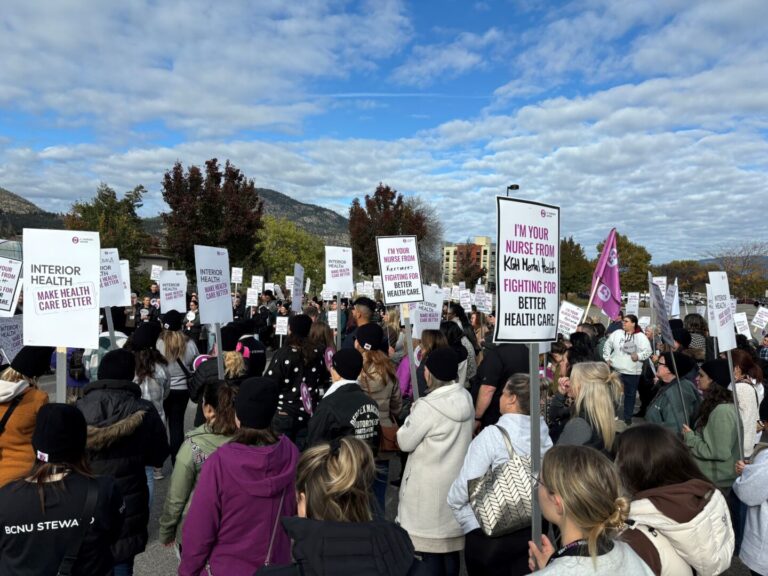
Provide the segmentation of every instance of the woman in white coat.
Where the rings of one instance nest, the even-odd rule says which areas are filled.
[[[496,426],[503,427],[508,434],[514,451],[520,455],[529,456],[531,452],[530,417],[530,387],[528,374],[514,374],[506,383],[499,401],[501,417],[495,426],[488,426],[472,441],[459,474],[451,487],[448,497],[448,503],[465,535],[465,562],[469,576],[508,576],[528,574],[528,542],[530,535],[530,525],[510,534],[491,538],[483,533],[469,504],[467,485],[469,480],[481,477],[491,468],[495,468],[509,461],[509,454],[502,433]],[[544,418],[540,416],[540,443],[542,456],[553,446]]]
[[[400,488],[398,512],[396,520],[408,533],[413,543],[419,563],[411,572],[411,576],[458,576],[460,569],[460,552],[464,546],[464,533],[448,505],[447,497],[452,481],[459,473],[472,437],[474,409],[470,394],[456,381],[458,374],[458,358],[452,348],[440,348],[431,352],[425,359],[425,376],[430,393],[414,403],[410,414],[397,434],[400,449],[410,453]]]
[[[736,472],[741,474],[734,483],[733,490],[738,497],[747,507],[746,521],[739,556],[741,560],[750,570],[752,575],[768,575],[768,540],[766,536],[768,532],[768,449],[768,444],[760,443],[754,450],[750,464],[745,465],[744,461],[739,461],[736,466]]]

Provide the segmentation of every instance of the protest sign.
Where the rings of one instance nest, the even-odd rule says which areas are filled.
[[[584,313],[584,309],[567,301],[563,301],[560,305],[558,320],[557,333],[569,338],[570,335],[575,332],[578,325],[579,324]]]
[[[122,300],[119,305],[126,306],[132,306],[131,296],[130,265],[129,260],[119,260],[120,267],[123,293]]]
[[[334,293],[326,288],[325,284],[321,292],[321,297],[323,301],[330,301],[334,299]]]
[[[288,334],[288,321],[290,319],[286,316],[277,316],[275,323],[275,335],[284,336]]]
[[[264,289],[264,280],[263,276],[257,275],[253,275],[251,282],[251,288],[255,289],[258,293],[262,293]]]
[[[717,271],[708,273],[712,293],[716,327],[718,342],[718,350],[722,352],[730,350],[736,347],[734,324],[728,280],[726,272],[721,271]]]
[[[364,282],[356,282],[355,285],[355,291],[357,295],[358,296],[362,296],[364,291]]]
[[[372,299],[373,299],[375,294],[374,289],[374,285],[372,281],[364,281],[364,290],[363,290],[366,295]]]
[[[285,284],[286,290],[291,290],[289,291],[293,292],[294,280],[294,276],[290,275],[286,275],[285,278]]]
[[[711,286],[708,282],[706,285],[705,283],[707,303],[707,312],[706,319],[707,317],[709,335],[713,337],[717,337],[717,324],[715,314],[713,295]]]
[[[8,362],[12,361],[23,346],[23,314],[9,317],[0,317],[0,348]]]
[[[627,301],[625,309],[625,314],[631,314],[637,316],[639,313],[639,292],[629,292],[627,295]]]
[[[764,330],[768,324],[768,308],[762,307],[761,305],[758,309],[752,321],[752,324],[761,330]]]
[[[302,265],[295,263],[294,266],[294,275],[290,277],[292,284],[287,286],[287,288],[291,289],[292,298],[291,303],[291,310],[299,315],[302,311],[303,288],[304,282],[304,270]]]
[[[477,283],[475,290],[475,294],[480,295],[484,295],[486,292],[485,286],[481,284]]]
[[[443,294],[443,301],[448,303],[451,299],[451,287],[444,287],[442,288]]]
[[[246,292],[246,307],[255,307],[259,306],[259,297],[260,291],[254,288],[248,288]]]
[[[263,292],[270,291],[274,294],[274,284],[272,283],[264,282],[263,285]]]
[[[187,309],[186,302],[187,280],[186,273],[183,271],[164,270],[159,274],[158,283],[160,291],[160,311],[164,313],[175,310],[184,314]]]
[[[338,325],[338,314],[337,310],[327,311],[327,318],[328,326],[333,330],[337,329]]]
[[[735,298],[731,297],[730,302],[731,311],[732,315],[735,315],[737,310],[737,298]]]
[[[351,248],[331,246],[325,246],[325,280],[327,289],[334,293],[352,291],[354,286],[353,281],[353,271],[352,252]]]
[[[668,317],[671,318],[675,316],[674,311],[674,304],[677,300],[677,286],[674,284],[668,284],[664,297],[664,304]],[[677,316],[679,316],[679,303],[678,305]]]
[[[696,313],[706,319],[707,317],[707,306],[705,305],[697,305],[696,308]]]
[[[241,284],[243,280],[243,268],[237,267],[232,267],[231,272],[231,283],[237,284]]]
[[[311,279],[307,277],[304,290],[304,294],[309,294],[310,290],[311,283]]]
[[[465,311],[469,311],[471,308],[471,294],[470,290],[466,289],[459,289],[459,302],[462,307]]]
[[[665,304],[664,296],[659,285],[652,281],[651,276],[649,272],[649,287],[653,308],[656,313],[657,326],[661,331],[662,341],[670,346],[674,344],[674,339],[669,322],[669,318]]]
[[[744,335],[747,339],[751,339],[752,335],[749,326],[747,315],[745,312],[733,314],[733,318],[737,333]]]
[[[377,236],[376,240],[378,259],[382,280],[384,301],[386,305],[423,301],[424,297],[417,245],[416,236]]]
[[[458,302],[460,298],[460,290],[459,286],[454,285],[451,289],[450,299],[451,301]]]
[[[667,276],[660,276],[658,277],[652,277],[652,283],[656,285],[660,288],[662,295],[666,294],[667,286]]]
[[[160,271],[161,273],[163,269],[162,266],[158,265],[151,265],[150,279],[153,280],[157,281],[159,277]]]
[[[123,288],[118,250],[114,248],[100,249],[100,280],[99,307],[119,306],[123,304]]]
[[[461,281],[460,283],[459,281],[459,290],[463,290],[466,289],[466,283],[465,281]]]
[[[431,329],[434,330],[439,330],[442,316],[442,290],[431,286],[423,286],[424,297],[424,301],[410,304],[410,316],[413,328],[413,338],[420,339],[423,330]]]
[[[381,290],[382,288],[382,279],[380,275],[374,275],[373,278],[373,288],[376,290]]]
[[[555,340],[557,335],[557,322],[559,314],[559,272],[560,268],[559,207],[504,197],[497,197],[497,249],[499,257],[496,273],[497,299],[497,318],[494,335],[494,342],[538,342]]]
[[[491,314],[493,309],[493,294],[487,293],[482,295],[478,294],[476,298],[476,302],[477,310],[485,314]]]
[[[198,297],[199,297],[200,320],[201,324],[213,324],[218,323],[225,324],[233,320],[233,312],[230,291],[230,279],[226,274],[229,269],[228,251],[224,248],[195,245],[194,248]]]
[[[98,348],[99,320],[99,287],[101,275],[100,264],[101,260],[99,234],[95,232],[70,231],[35,229],[24,229],[24,250],[23,273],[25,289],[25,313],[23,317],[24,345],[94,348]]]
[[[651,321],[651,320],[650,316],[643,316],[638,319],[638,325],[644,330],[650,325]]]
[[[19,296],[21,292],[21,283],[22,261],[10,258],[0,257],[0,317],[9,317],[15,314]]]

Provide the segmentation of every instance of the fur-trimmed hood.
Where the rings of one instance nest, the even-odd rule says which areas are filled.
[[[115,442],[129,436],[135,432],[143,422],[146,411],[140,410],[121,420],[113,424],[104,427],[90,426],[87,427],[87,439],[86,448],[89,450],[98,451],[108,447]]]

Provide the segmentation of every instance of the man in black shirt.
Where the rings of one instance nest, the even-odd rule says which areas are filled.
[[[484,349],[484,359],[478,369],[482,372],[479,389],[475,404],[475,434],[483,427],[495,424],[500,416],[499,401],[508,378],[517,373],[529,373],[529,350],[525,344],[493,344],[488,337]]]

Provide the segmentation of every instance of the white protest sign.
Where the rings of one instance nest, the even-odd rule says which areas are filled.
[[[466,289],[466,283],[465,281],[461,281],[460,283],[459,281],[459,290],[463,290]]]
[[[377,290],[381,290],[382,288],[382,279],[380,275],[374,275],[373,278],[373,288]]]
[[[334,300],[335,296],[333,292],[329,290],[324,286],[322,291],[321,292],[321,297],[323,301],[329,301]]]
[[[752,325],[753,325],[762,330],[764,330],[768,324],[768,308],[763,307],[759,307],[752,321]]]
[[[470,290],[466,289],[459,289],[459,302],[463,309],[466,311],[470,310],[471,306],[471,294]]]
[[[274,295],[274,284],[272,283],[265,282],[263,285],[263,292],[270,291],[272,291]]]
[[[410,304],[410,313],[413,329],[413,338],[421,339],[422,331],[428,329],[439,330],[442,316],[442,290],[431,286],[423,286],[424,297],[424,301]]]
[[[657,325],[661,331],[662,341],[670,346],[674,344],[674,337],[672,333],[666,308],[664,298],[659,285],[654,282],[649,282],[649,288],[654,310],[656,311],[657,319]],[[649,279],[650,281],[650,272]]]
[[[160,291],[160,311],[164,313],[174,310],[185,314],[187,308],[186,304],[187,280],[186,273],[182,271],[163,270],[160,274],[158,279],[158,283]]]
[[[388,305],[423,301],[424,298],[417,246],[416,236],[377,236],[376,241],[379,265],[382,278],[384,302]]]
[[[260,291],[254,288],[248,288],[246,292],[246,306],[248,307],[259,306],[259,297]]]
[[[718,350],[721,352],[736,348],[735,332],[727,274],[721,271],[708,273],[712,292],[715,317],[715,323],[717,328]]]
[[[232,267],[231,272],[231,283],[237,284],[241,284],[243,280],[243,268],[239,267]]]
[[[151,265],[150,279],[153,280],[157,281],[159,277],[160,271],[161,273],[163,269],[162,266],[158,265]]]
[[[716,320],[713,296],[711,285],[708,282],[706,285],[705,283],[707,303],[707,312],[706,319],[707,317],[709,335],[713,337],[717,337],[717,324]]]
[[[230,279],[227,275],[229,268],[228,250],[224,248],[195,245],[194,248],[198,297],[199,297],[200,320],[201,324],[230,323],[233,319],[233,313],[230,289]]]
[[[666,292],[664,296],[664,303],[667,314],[669,318],[675,317],[674,310],[674,306],[675,302],[678,302],[677,292],[677,287],[674,283],[667,286]],[[677,310],[677,316],[679,316],[679,303],[678,303]]]
[[[478,295],[484,295],[486,292],[485,286],[480,284],[477,284],[475,290],[475,294]]]
[[[355,285],[355,293],[359,296],[363,294],[364,290],[364,283],[362,282],[356,282]]]
[[[334,330],[338,328],[338,314],[337,310],[327,311],[327,322],[329,327]]]
[[[23,315],[17,315],[9,317],[0,317],[0,347],[8,361],[12,361],[23,346]]]
[[[109,248],[100,250],[100,293],[99,306],[102,307],[123,305],[123,288],[121,274],[120,261],[117,248]]]
[[[364,290],[363,290],[366,295],[373,299],[374,295],[374,286],[372,281],[364,281]]]
[[[289,318],[286,316],[277,316],[275,324],[275,335],[282,335],[284,336],[288,334],[288,322]]]
[[[652,277],[652,283],[656,285],[660,288],[662,295],[666,294],[667,286],[667,276],[660,276],[658,277]]]
[[[707,306],[705,305],[697,305],[696,308],[696,313],[706,319],[707,317]]]
[[[488,293],[484,294],[478,294],[476,299],[477,303],[476,305],[478,311],[487,314],[491,314],[493,307],[493,295]]]
[[[292,290],[294,283],[294,276],[289,275],[285,275],[285,284],[286,290]]]
[[[730,301],[730,303],[732,315],[735,315],[737,310],[737,298],[732,297]]]
[[[285,297],[284,296],[282,289],[280,285],[276,283],[275,283],[271,285],[273,289],[276,297],[281,300]]]
[[[128,260],[119,260],[120,267],[123,293],[122,300],[120,305],[127,306],[131,306],[131,295],[130,268],[130,264]]]
[[[733,318],[737,332],[743,335],[748,339],[752,339],[752,335],[749,326],[747,315],[745,312],[733,314]]]
[[[262,293],[264,288],[264,280],[263,276],[253,275],[251,281],[251,288],[255,289],[258,293]]]
[[[639,313],[639,301],[640,299],[639,292],[629,292],[627,295],[627,302],[625,308],[625,314],[631,314],[637,316]]]
[[[305,294],[308,294],[310,292],[311,280],[312,279],[308,278],[306,280],[304,291]]]
[[[638,325],[644,330],[650,325],[651,321],[651,320],[650,316],[643,316],[638,319]]]
[[[560,236],[559,232],[560,212],[559,207],[504,197],[497,197],[497,245],[498,263],[496,268],[497,316],[493,342],[533,342],[552,341],[556,339],[559,308]]]
[[[442,288],[443,296],[443,300],[444,302],[452,300],[451,299],[451,287],[444,287]]]
[[[295,263],[294,266],[294,275],[290,277],[292,281],[291,285],[286,286],[291,289],[292,296],[291,307],[292,311],[298,314],[302,313],[303,286],[304,282],[304,270],[302,265]]]
[[[354,286],[353,282],[352,249],[347,247],[325,246],[325,276],[326,288],[332,292],[347,292],[352,291]]]
[[[21,290],[21,283],[22,261],[3,257],[0,257],[0,317],[9,317],[14,315]]]
[[[563,301],[560,305],[557,330],[558,334],[562,334],[567,338],[576,331],[576,329],[579,324],[584,313],[584,309],[567,301]]]
[[[100,266],[101,258],[98,232],[90,232],[32,229],[24,229],[23,243],[24,247],[23,273],[25,288],[23,331],[24,345],[88,348],[97,348],[99,331],[99,287],[101,275]]]
[[[450,298],[451,301],[455,301],[458,302],[460,298],[460,290],[459,286],[454,285],[451,289]]]

